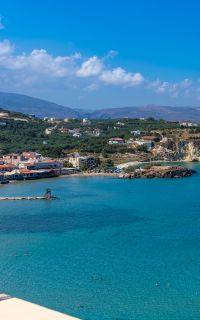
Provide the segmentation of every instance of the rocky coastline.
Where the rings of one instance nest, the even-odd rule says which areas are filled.
[[[186,168],[182,166],[152,166],[148,168],[143,168],[135,169],[133,172],[121,174],[120,173],[119,178],[130,179],[149,178],[180,178],[189,177],[196,173],[196,171],[191,169]]]

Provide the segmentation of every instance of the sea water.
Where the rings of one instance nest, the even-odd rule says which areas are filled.
[[[83,319],[92,320],[200,320],[200,173],[191,177],[180,179],[153,179],[127,180],[98,177],[68,177],[16,183],[0,186],[0,196],[15,196],[42,195],[47,187],[60,199],[52,201],[0,201],[0,291]],[[189,165],[194,167],[200,172],[199,165]]]

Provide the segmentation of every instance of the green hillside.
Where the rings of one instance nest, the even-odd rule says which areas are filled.
[[[81,153],[99,153],[107,154],[120,152],[121,153],[127,152],[127,145],[108,145],[108,140],[113,137],[119,137],[128,139],[134,136],[131,133],[132,130],[142,130],[144,134],[149,134],[151,130],[156,129],[178,128],[180,124],[167,122],[163,120],[155,120],[151,118],[146,120],[132,119],[122,119],[123,125],[117,125],[117,120],[92,120],[89,125],[83,126],[82,121],[78,119],[72,119],[68,122],[58,121],[52,123],[20,113],[7,111],[0,108],[0,155],[13,152],[18,153],[25,151],[37,151],[46,156],[55,157],[62,157],[68,152],[77,151]],[[72,133],[66,131],[71,130],[78,130],[80,137],[74,137]],[[52,129],[51,134],[46,135],[45,130],[48,128]],[[98,137],[95,130],[99,131],[100,135]],[[65,131],[64,133],[60,131]]]

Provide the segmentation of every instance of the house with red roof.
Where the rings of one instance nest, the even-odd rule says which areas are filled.
[[[113,137],[115,138],[111,138],[108,142],[108,144],[124,144],[125,142],[125,140],[121,138],[117,137]]]

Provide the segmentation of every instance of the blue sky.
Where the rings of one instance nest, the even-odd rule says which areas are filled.
[[[96,108],[141,105],[145,104],[180,105],[200,105],[200,44],[199,40],[200,30],[200,2],[196,0],[170,0],[166,1],[154,0],[78,0],[74,1],[56,0],[34,1],[16,0],[2,1],[0,8],[1,21],[0,26],[0,90],[27,94],[51,100],[68,106],[84,108]]]

